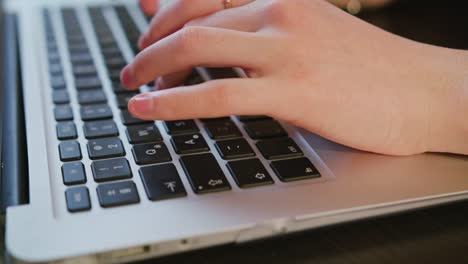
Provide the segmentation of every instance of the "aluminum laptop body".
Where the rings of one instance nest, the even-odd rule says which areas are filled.
[[[219,167],[227,182],[216,180],[207,182],[209,188],[224,184],[229,187],[222,191],[205,193],[198,190],[183,164],[183,155],[179,155],[171,142],[172,138],[165,123],[158,120],[155,124],[171,159],[162,164],[173,164],[181,180],[164,187],[185,189],[185,194],[175,198],[150,200],[140,169],[148,165],[139,166],[134,159],[133,146],[126,138],[127,128],[122,122],[111,81],[108,77],[98,37],[94,29],[89,7],[96,8],[111,30],[126,61],[130,61],[134,55],[116,6],[125,9],[140,31],[149,23],[138,8],[136,1],[83,0],[77,1],[14,0],[5,2],[5,12],[16,14],[19,60],[21,67],[21,88],[24,107],[27,159],[28,201],[6,208],[6,247],[13,260],[19,262],[88,263],[117,263],[150,258],[228,243],[240,243],[339,223],[400,212],[468,198],[468,158],[459,155],[427,154],[408,157],[390,157],[362,152],[339,145],[280,121],[282,127],[302,152],[302,158],[308,159],[314,166],[315,172],[306,177],[292,181],[280,177],[272,161],[268,159],[246,129],[249,124],[233,116],[230,120],[238,127],[242,138],[252,147],[253,155],[264,167],[271,180],[268,184],[243,188],[218,150],[217,141],[212,139],[206,127],[209,121],[196,120],[195,124]],[[76,17],[91,55],[118,132],[124,153],[120,156],[128,161],[131,174],[129,178],[109,182],[131,182],[135,189],[118,189],[121,193],[135,191],[138,199],[135,203],[109,207],[103,205],[103,197],[98,195],[98,186],[109,183],[96,180],[92,166],[95,161],[89,155],[89,141],[83,131],[85,123],[82,119],[68,49],[67,30],[75,30],[77,25],[66,25],[63,7]],[[90,208],[80,212],[71,211],[66,199],[85,199],[78,194],[66,197],[66,191],[77,186],[64,184],[63,167],[59,147],[62,141],[57,138],[57,127],[48,63],[48,42],[45,22],[46,18],[55,37],[58,59],[62,62],[66,89],[70,97],[69,105],[73,112],[81,158],[85,174],[85,182],[76,185],[88,191]],[[200,68],[196,71],[203,80],[214,78],[208,69]],[[113,188],[100,195],[112,195]],[[256,174],[259,181],[266,175]],[[290,166],[291,173],[298,169]]]

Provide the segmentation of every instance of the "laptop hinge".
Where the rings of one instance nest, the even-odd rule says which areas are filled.
[[[2,109],[2,119],[3,123],[2,127],[1,160],[1,205],[0,212],[3,217],[7,207],[28,203],[29,195],[28,177],[27,176],[28,169],[24,117],[21,77],[19,54],[17,28],[17,16],[14,14],[4,14],[2,20],[2,36],[1,73]]]

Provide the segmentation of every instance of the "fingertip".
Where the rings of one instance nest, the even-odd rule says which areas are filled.
[[[148,119],[148,116],[150,116],[154,114],[154,100],[153,96],[149,93],[144,93],[137,95],[130,100],[128,104],[128,108],[130,113],[134,116],[138,118],[144,119]]]
[[[131,68],[127,65],[121,72],[120,76],[121,82],[126,88],[133,89],[138,88],[139,85],[138,84],[133,72]]]

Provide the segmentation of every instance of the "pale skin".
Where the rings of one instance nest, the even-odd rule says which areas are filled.
[[[224,9],[222,0],[175,0],[160,8],[156,0],[144,0],[139,2],[145,11],[155,14],[148,31],[143,34],[139,43],[142,50],[122,72],[122,83],[131,90],[157,78],[157,91],[138,95],[129,102],[129,109],[136,117],[153,120],[173,120],[199,118],[211,118],[232,115],[268,115],[291,123],[336,142],[361,150],[390,155],[409,155],[427,152],[442,152],[468,154],[468,52],[432,46],[408,40],[384,31],[356,18],[327,2],[318,0],[233,0],[234,8]],[[180,86],[181,79],[195,66],[223,67],[234,66],[244,69],[251,78],[217,80],[186,87]]]

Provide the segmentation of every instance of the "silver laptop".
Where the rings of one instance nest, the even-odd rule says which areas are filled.
[[[136,39],[149,22],[133,1],[84,0],[80,1],[60,0],[11,0],[4,3],[6,12],[16,30],[5,40],[10,48],[5,54],[18,54],[18,89],[12,86],[6,87],[7,94],[16,93],[19,101],[9,100],[9,109],[20,108],[18,112],[5,111],[4,115],[24,116],[24,139],[21,131],[2,134],[17,140],[4,140],[4,148],[13,149],[12,155],[1,156],[10,173],[3,172],[3,178],[13,196],[6,204],[6,249],[14,262],[90,263],[118,263],[150,258],[228,243],[240,243],[335,224],[455,201],[468,197],[468,161],[465,156],[430,154],[407,157],[390,157],[361,152],[341,146],[283,122],[264,116],[236,116],[212,119],[149,122],[131,117],[126,108],[127,100],[137,93],[124,90],[119,81],[120,69],[138,53]],[[196,68],[186,81],[188,85],[220,78],[242,78],[245,74],[239,69]],[[151,90],[152,84],[140,88],[139,93]],[[5,119],[4,128],[16,121],[10,119]]]

